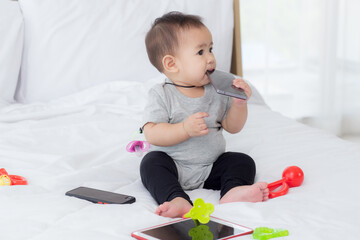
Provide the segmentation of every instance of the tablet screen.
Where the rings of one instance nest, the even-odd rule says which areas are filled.
[[[221,239],[237,235],[241,235],[249,231],[251,229],[241,229],[241,226],[236,225],[219,221],[211,220],[206,224],[196,225],[192,219],[187,219],[181,221],[172,223],[168,225],[165,225],[142,231],[142,233],[148,236],[152,237],[156,239],[167,240],[185,240],[202,239],[206,240],[211,239]]]

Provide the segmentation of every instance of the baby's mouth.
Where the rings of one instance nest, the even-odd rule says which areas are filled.
[[[216,70],[214,69],[210,69],[206,71],[206,73],[211,74]]]

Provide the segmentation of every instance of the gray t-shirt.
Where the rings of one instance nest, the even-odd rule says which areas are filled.
[[[225,152],[226,143],[222,133],[223,129],[221,123],[231,105],[231,98],[216,93],[213,87],[209,84],[204,86],[205,91],[203,96],[198,98],[191,98],[184,95],[180,92],[172,85],[162,83],[154,86],[149,92],[148,102],[144,112],[144,125],[149,122],[156,123],[169,123],[173,124],[181,122],[191,115],[200,112],[206,112],[211,116],[204,118],[209,130],[207,135],[197,137],[193,137],[179,144],[167,147],[151,146],[150,151],[163,151],[173,158],[178,170],[179,177],[179,181],[184,190],[188,190],[198,188],[203,186],[204,182],[208,177],[211,171],[213,164],[221,154]],[[168,78],[166,81],[171,82]]]

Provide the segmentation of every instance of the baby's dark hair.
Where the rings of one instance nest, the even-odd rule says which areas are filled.
[[[194,15],[182,14],[184,13],[173,11],[175,12],[170,12],[155,20],[151,28],[147,34],[145,40],[146,48],[149,59],[152,64],[161,72],[163,72],[162,58],[168,54],[173,55],[175,51],[179,44],[178,40],[179,34],[179,30],[188,29],[193,27],[200,28],[206,26],[202,23],[202,19],[198,16]]]

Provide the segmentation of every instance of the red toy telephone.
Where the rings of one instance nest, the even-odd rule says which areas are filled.
[[[283,172],[282,176],[283,178],[282,179],[272,183],[268,184],[268,187],[270,191],[269,196],[269,198],[273,198],[285,195],[288,191],[290,187],[297,187],[301,185],[304,179],[304,174],[302,170],[299,167],[295,166],[291,166],[286,168]],[[281,188],[278,191],[274,191],[279,187]]]
[[[18,185],[27,185],[27,180],[23,177],[16,175],[8,175],[7,171],[3,168],[1,168],[0,171],[0,186]]]

